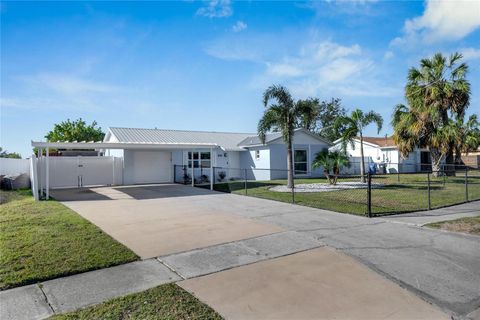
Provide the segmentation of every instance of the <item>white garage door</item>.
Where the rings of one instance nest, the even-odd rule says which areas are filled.
[[[125,151],[125,182],[128,184],[156,183],[171,182],[172,180],[171,152],[165,151]]]

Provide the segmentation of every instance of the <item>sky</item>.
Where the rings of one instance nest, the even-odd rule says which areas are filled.
[[[285,85],[296,99],[314,97],[324,100],[339,98],[346,109],[376,110],[386,121],[380,135],[391,134],[390,120],[394,105],[405,102],[403,92],[409,67],[418,66],[420,60],[439,52],[448,55],[456,51],[462,52],[470,68],[468,76],[472,86],[470,113],[480,113],[480,1],[404,1],[342,0],[320,2],[285,1],[269,2],[212,0],[164,2],[141,1],[103,2],[20,2],[2,1],[0,5],[1,49],[0,90],[0,146],[5,150],[21,153],[24,158],[31,154],[30,140],[42,140],[55,123],[80,117],[89,122],[95,120],[104,130],[110,126],[215,131],[254,132],[263,113],[262,94],[269,85],[278,84]],[[377,135],[375,126],[366,128],[367,135]]]

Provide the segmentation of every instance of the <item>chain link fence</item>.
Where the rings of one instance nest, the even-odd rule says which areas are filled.
[[[371,216],[394,214],[433,209],[476,200],[480,200],[480,169],[470,169],[464,166],[458,167],[454,170],[443,170],[436,172],[404,173],[386,174],[369,172],[366,176],[341,174],[337,176],[331,175],[327,177],[316,172],[296,171],[293,180],[293,187],[287,185],[288,170],[280,170],[251,168],[247,169],[214,167],[212,176],[209,168],[189,168],[185,166],[175,166],[175,182],[219,191],[280,201],[340,212]]]

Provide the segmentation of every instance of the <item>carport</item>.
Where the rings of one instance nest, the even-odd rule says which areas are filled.
[[[55,188],[61,188],[89,186],[136,184],[149,183],[164,183],[173,182],[173,168],[171,154],[174,150],[187,150],[192,151],[209,149],[211,156],[218,145],[213,143],[135,143],[113,142],[76,142],[42,142],[32,141],[31,145],[39,150],[37,155],[33,154],[31,158],[31,179],[32,190],[36,200],[50,198],[50,189]],[[124,158],[118,158],[105,156],[93,157],[57,157],[53,160],[48,151],[53,149],[80,150],[102,150],[121,149],[128,154],[128,165],[126,169]],[[130,174],[130,170],[136,174],[125,182],[124,178],[126,171]],[[213,172],[213,162],[210,161],[210,172]],[[210,188],[213,189],[213,179],[210,179]],[[52,178],[58,179],[52,182]],[[194,169],[192,165],[192,175]],[[192,187],[194,182],[192,178]]]

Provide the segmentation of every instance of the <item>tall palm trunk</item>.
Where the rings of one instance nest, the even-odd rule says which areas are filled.
[[[432,149],[430,150],[431,156],[432,170],[432,174],[435,178],[436,177],[440,176],[441,171],[440,173],[441,167],[440,169],[441,155],[438,149]]]
[[[363,137],[361,133],[360,134],[360,144],[361,160],[361,164],[360,168],[361,174],[361,179],[362,183],[364,183],[366,182],[365,175],[365,169],[364,156],[363,141]]]
[[[289,188],[293,188],[293,181],[294,177],[293,168],[293,157],[292,142],[290,141],[289,140],[287,150],[287,154],[288,178],[287,187]]]
[[[445,174],[448,176],[455,176],[455,172],[454,153],[454,148],[455,148],[453,144],[452,143],[449,147],[449,150],[446,155],[445,162],[446,165],[444,166],[445,170]]]

